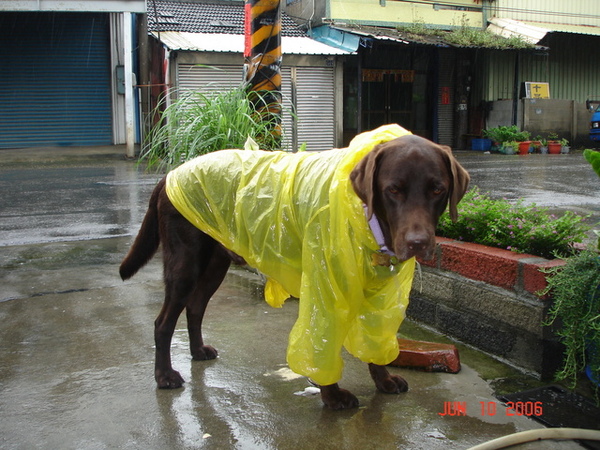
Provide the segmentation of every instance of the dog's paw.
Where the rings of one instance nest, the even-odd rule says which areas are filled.
[[[339,388],[337,384],[326,386],[320,386],[322,400],[325,406],[331,409],[336,410],[358,408],[359,404],[357,397],[347,390]]]
[[[376,380],[376,386],[379,391],[384,393],[391,394],[397,394],[409,391],[408,390],[408,385],[407,381],[403,378],[399,376],[395,375],[390,375],[389,377],[380,380]]]
[[[158,389],[174,389],[182,387],[185,381],[178,372],[172,369],[163,372],[161,371],[156,371],[155,376],[156,381]]]
[[[204,345],[198,349],[192,350],[192,359],[195,360],[200,361],[216,359],[218,355],[217,351],[213,346]]]
[[[373,364],[369,364],[369,369],[371,376],[375,383],[377,389],[381,392],[391,394],[397,394],[408,391],[408,384],[405,379],[397,375],[391,375],[385,366]]]

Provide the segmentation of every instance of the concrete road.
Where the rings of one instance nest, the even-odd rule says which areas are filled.
[[[292,301],[282,309],[272,309],[262,301],[261,278],[245,270],[232,270],[209,307],[205,323],[207,342],[219,348],[219,359],[208,362],[191,362],[184,320],[178,325],[173,344],[173,363],[187,381],[183,389],[157,391],[153,378],[153,322],[162,302],[161,266],[158,258],[126,284],[118,278],[117,267],[139,225],[150,192],[158,176],[145,173],[110,148],[0,152],[0,302],[0,449],[105,449],[109,448],[156,449],[315,449],[462,449],[519,431],[542,427],[525,416],[513,416],[493,395],[502,386],[518,390],[537,385],[537,381],[487,357],[481,353],[459,345],[463,370],[457,375],[391,369],[408,379],[410,391],[397,397],[376,393],[365,365],[348,356],[342,386],[353,391],[362,403],[358,410],[336,412],[325,409],[305,379],[290,372],[285,365],[286,337],[295,319],[297,305]],[[402,337],[448,343],[447,338],[406,321],[401,330]],[[580,447],[570,442],[529,444],[519,448],[567,449]],[[465,415],[440,415],[448,403],[464,409]],[[485,160],[476,159],[470,162],[476,170]],[[482,171],[473,178],[486,179]]]
[[[522,199],[526,204],[534,203],[554,211],[571,210],[583,215],[590,215],[589,223],[597,224],[600,220],[600,179],[591,168],[580,152],[566,155],[546,155],[534,154],[521,156],[516,155],[488,154],[472,152],[458,152],[457,157],[471,175],[472,183],[495,198],[506,198],[510,200]]]

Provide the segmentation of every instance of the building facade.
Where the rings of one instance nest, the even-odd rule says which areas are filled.
[[[600,59],[591,57],[589,49],[598,47],[600,36],[600,3],[594,0],[567,3],[556,0],[458,0],[450,2],[386,0],[364,0],[349,2],[338,0],[286,0],[287,11],[316,39],[357,52],[357,58],[345,65],[344,90],[344,132],[346,137],[381,123],[395,121],[419,134],[441,143],[460,148],[468,148],[469,137],[480,136],[482,129],[495,125],[532,125],[524,121],[525,115],[523,87],[525,82],[548,82],[552,99],[572,103],[573,114],[556,119],[556,109],[564,109],[564,103],[546,104],[542,111],[542,117],[552,108],[545,125],[539,120],[537,131],[557,131],[576,140],[585,135],[585,111],[575,111],[584,108],[586,98],[597,94],[600,84]],[[516,36],[530,44],[528,48],[496,47],[495,43],[455,42],[443,36],[459,29],[477,31],[488,30],[498,36],[498,40]],[[440,31],[433,38],[432,30]]]
[[[58,2],[48,0],[14,1],[8,0],[0,3],[0,57],[3,62],[0,68],[0,148],[44,146],[127,144],[128,151],[133,152],[134,143],[140,137],[136,133],[137,114],[133,76],[137,59],[137,29],[145,9],[145,0],[65,1]]]

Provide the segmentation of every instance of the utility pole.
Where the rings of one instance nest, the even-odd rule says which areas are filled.
[[[274,122],[272,133],[277,137],[281,137],[281,115],[282,111],[281,80],[281,63],[282,59],[281,42],[281,21],[280,0],[245,0],[245,47],[244,52],[246,72],[246,81],[249,85],[249,91],[258,93],[254,97],[255,105],[265,120]]]

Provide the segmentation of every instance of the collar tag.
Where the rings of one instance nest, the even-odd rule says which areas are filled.
[[[379,252],[374,252],[371,256],[371,266],[382,266],[389,267],[398,264],[399,262],[398,258],[394,255],[387,254],[381,251],[377,251]]]

